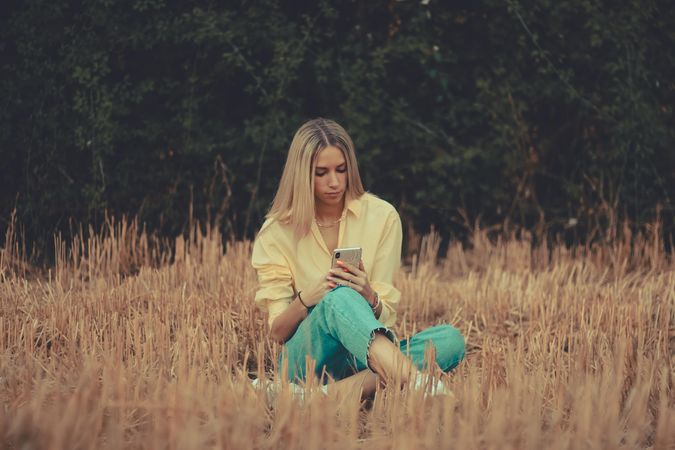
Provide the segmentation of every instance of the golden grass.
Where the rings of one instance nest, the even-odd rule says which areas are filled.
[[[250,242],[227,243],[212,229],[202,234],[197,226],[187,239],[180,238],[171,246],[145,233],[135,222],[109,220],[101,231],[90,230],[68,245],[56,237],[56,265],[40,276],[29,268],[11,226],[0,260],[0,446],[12,448],[393,448],[673,448],[675,444],[675,402],[673,391],[675,360],[675,265],[663,252],[657,223],[646,236],[628,236],[612,245],[567,249],[562,246],[531,248],[528,236],[490,242],[483,231],[476,230],[471,251],[454,244],[439,262],[437,234],[428,235],[411,269],[399,272],[396,282],[403,294],[396,331],[401,336],[440,322],[453,323],[467,336],[468,357],[450,377],[455,398],[424,398],[418,393],[381,390],[373,402],[360,406],[353,397],[313,395],[301,406],[286,391],[268,408],[262,395],[250,388],[249,375],[270,376],[278,347],[267,340],[264,316],[252,302],[257,280],[249,264]]]

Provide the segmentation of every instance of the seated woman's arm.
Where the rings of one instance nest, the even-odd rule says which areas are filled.
[[[389,327],[393,326],[396,320],[396,308],[400,300],[400,291],[393,286],[393,278],[400,267],[400,263],[402,243],[402,226],[398,213],[393,208],[388,216],[382,236],[378,245],[373,265],[369,272],[369,277],[372,289],[378,293],[382,306],[381,311],[377,317],[380,322]]]
[[[254,242],[251,262],[258,275],[258,289],[255,296],[255,302],[268,312],[268,325],[270,329],[270,336],[274,341],[283,342],[290,337],[303,317],[301,317],[297,302],[292,302],[294,293],[292,275],[286,259],[273,240],[262,231]],[[277,324],[276,318],[282,318]]]
[[[330,289],[336,286],[325,278],[320,279],[309,289],[301,292],[301,300],[294,292],[292,275],[287,260],[277,246],[273,236],[261,232],[253,245],[252,264],[257,271],[259,286],[254,300],[268,312],[268,322],[271,340],[284,344],[295,332],[299,324],[307,315],[307,308],[316,305]]]
[[[286,309],[273,319],[270,326],[270,338],[278,343],[283,344],[291,338],[297,329],[299,325],[307,316],[307,309],[297,300],[291,302]]]
[[[313,287],[295,294],[289,306],[271,322],[270,334],[273,339],[280,343],[284,343],[292,337],[301,321],[308,315],[308,308],[318,304],[329,290],[335,287],[335,283],[328,281],[328,275],[316,281]]]

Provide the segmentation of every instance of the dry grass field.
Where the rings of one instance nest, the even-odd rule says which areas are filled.
[[[657,223],[643,236],[625,236],[613,244],[567,249],[563,246],[531,248],[528,237],[491,241],[477,228],[469,251],[456,244],[438,259],[438,236],[427,236],[413,266],[398,273],[396,282],[403,295],[396,331],[400,337],[441,321],[455,324],[467,337],[467,358],[449,377],[455,397],[424,397],[419,393],[384,388],[373,400],[360,404],[354,396],[310,394],[305,404],[296,403],[286,390],[268,407],[263,395],[251,388],[250,377],[272,377],[274,356],[280,349],[266,338],[265,316],[252,303],[257,281],[249,263],[250,242],[223,245],[221,237],[210,229],[170,243],[149,236],[134,222],[110,220],[101,230],[90,230],[70,244],[55,238],[56,265],[44,271],[31,268],[11,227],[0,257],[0,447],[21,449],[136,448],[272,448],[381,449],[464,448],[506,449],[535,448],[597,449],[675,448],[675,264],[664,254]]]

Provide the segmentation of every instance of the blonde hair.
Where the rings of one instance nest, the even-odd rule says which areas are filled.
[[[297,238],[303,237],[309,232],[314,215],[315,204],[313,174],[315,169],[317,154],[326,147],[332,146],[341,150],[345,158],[347,169],[347,188],[345,194],[345,202],[360,197],[365,193],[359,173],[353,142],[343,127],[331,120],[322,118],[316,118],[303,124],[295,134],[290,146],[286,162],[277,191],[267,217],[295,227],[295,234]]]

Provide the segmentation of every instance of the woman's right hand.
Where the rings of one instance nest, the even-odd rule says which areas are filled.
[[[301,296],[302,300],[307,307],[311,307],[319,303],[325,295],[327,293],[332,289],[336,287],[336,284],[328,279],[332,274],[328,273],[324,277],[319,279],[312,287],[306,290],[301,291]]]

